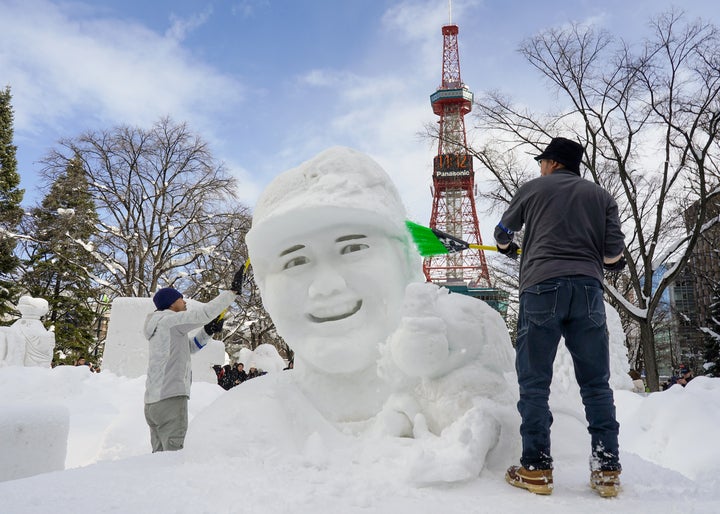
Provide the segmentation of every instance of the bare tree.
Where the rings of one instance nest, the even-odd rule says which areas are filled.
[[[92,241],[77,241],[91,251],[100,264],[100,272],[87,268],[86,272],[112,296],[148,296],[159,287],[172,286],[182,290],[186,296],[205,302],[229,285],[234,274],[248,260],[244,239],[252,221],[248,208],[235,202],[235,181],[213,157],[206,142],[190,132],[186,124],[177,124],[165,117],[148,129],[122,126],[103,131],[89,132],[77,138],[64,140],[45,160],[45,176],[52,178],[62,171],[76,154],[86,173],[99,218],[99,232]],[[276,334],[271,320],[264,309],[251,275],[236,306],[228,312],[222,337],[230,354],[245,346],[253,349],[262,342],[273,344],[287,354],[287,346]]]
[[[227,212],[227,203],[234,199],[235,182],[212,156],[208,144],[192,133],[184,123],[178,125],[165,117],[148,129],[122,126],[105,131],[89,132],[75,139],[67,139],[60,142],[62,148],[54,150],[45,160],[45,172],[50,175],[65,168],[69,158],[76,155],[81,159],[100,218],[98,241],[92,249],[104,269],[104,273],[94,278],[115,294],[122,296],[146,296],[159,287],[170,286],[189,288],[199,275],[198,264],[205,255],[212,254],[228,235],[217,222],[219,212]]]
[[[237,206],[228,213],[215,215],[212,227],[198,225],[193,229],[196,233],[195,239],[205,241],[206,246],[211,245],[214,251],[201,254],[196,261],[194,274],[195,282],[188,291],[195,298],[205,301],[213,297],[219,289],[226,287],[237,270],[245,265],[248,253],[245,243],[245,236],[250,227],[251,217],[249,210],[243,206]],[[259,292],[253,278],[251,266],[247,269],[243,289],[235,306],[228,314],[222,333],[222,339],[229,355],[233,356],[243,347],[253,350],[260,344],[273,344],[283,355],[288,355],[289,350],[285,342],[277,335],[273,322],[263,307]]]
[[[493,175],[493,184],[483,195],[498,204],[509,200],[517,188],[530,174],[519,165],[524,153],[539,153],[552,136],[565,135],[587,143],[584,161],[591,179],[607,188],[618,199],[626,239],[627,277],[625,289],[619,289],[609,280],[605,285],[613,304],[639,327],[641,351],[651,391],[659,388],[652,320],[663,293],[687,262],[700,235],[719,221],[717,217],[705,222],[707,206],[718,199],[718,130],[720,119],[720,40],[716,26],[697,21],[683,25],[683,14],[671,11],[652,20],[653,35],[637,52],[623,42],[617,43],[610,34],[579,25],[546,31],[524,42],[519,50],[552,86],[564,106],[557,112],[540,114],[518,107],[500,93],[490,93],[476,102],[475,121],[485,140],[470,150]],[[697,213],[688,227],[683,224],[683,214],[692,203]],[[652,278],[661,265],[668,268],[659,283]]]

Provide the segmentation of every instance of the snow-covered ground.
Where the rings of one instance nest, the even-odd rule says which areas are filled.
[[[109,372],[94,374],[83,367],[35,368],[12,367],[0,369],[0,387],[4,398],[29,406],[59,405],[68,409],[70,422],[65,470],[0,483],[1,513],[148,513],[152,512],[221,513],[260,511],[266,513],[370,512],[375,513],[485,512],[574,514],[607,511],[619,513],[716,513],[719,492],[720,448],[716,434],[720,421],[720,379],[696,378],[685,388],[678,386],[646,397],[624,390],[616,391],[623,466],[623,491],[617,499],[600,499],[587,486],[588,435],[574,408],[556,407],[553,434],[556,489],[551,497],[539,497],[505,484],[501,465],[484,469],[479,477],[459,483],[419,485],[416,479],[418,456],[415,440],[403,438],[360,438],[338,433],[331,439],[319,434],[309,436],[298,453],[273,443],[271,434],[279,430],[293,430],[286,422],[294,417],[274,410],[272,394],[291,371],[266,375],[228,391],[209,383],[194,383],[190,405],[191,427],[184,452],[151,454],[143,412],[144,378],[121,378]],[[213,402],[239,406],[227,408],[226,424],[235,425],[214,431],[197,422]],[[219,426],[224,421],[216,408],[208,420]],[[41,450],[26,449],[31,459],[44,459]],[[439,455],[425,455],[428,465],[442,461]],[[12,414],[13,407],[0,409]],[[238,421],[246,410],[249,416]]]

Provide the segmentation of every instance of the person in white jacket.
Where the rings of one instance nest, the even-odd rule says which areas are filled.
[[[222,320],[219,316],[235,299],[241,288],[242,274],[242,269],[236,273],[230,291],[223,291],[214,299],[189,312],[182,294],[173,288],[162,288],[155,293],[153,300],[157,310],[147,316],[144,328],[144,333],[149,343],[149,359],[146,385],[144,414],[151,433],[152,452],[182,450],[188,426],[188,413],[187,406],[191,388],[191,354],[201,350],[214,334],[222,330]],[[191,331],[204,325],[204,329],[193,336],[189,335]]]

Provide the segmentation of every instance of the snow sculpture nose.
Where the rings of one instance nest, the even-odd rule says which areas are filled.
[[[329,296],[340,292],[346,289],[347,285],[341,274],[331,267],[326,267],[316,274],[309,287],[308,293],[310,298],[315,298]]]

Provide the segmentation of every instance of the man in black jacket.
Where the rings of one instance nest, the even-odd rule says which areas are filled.
[[[623,258],[624,238],[620,225],[617,204],[608,192],[596,184],[581,178],[579,168],[584,150],[579,143],[563,138],[554,138],[542,154],[536,156],[542,176],[523,185],[517,192],[495,230],[495,236],[500,252],[517,259],[518,245],[513,242],[514,233],[524,227],[520,275],[520,304],[516,351],[516,363],[520,392],[518,407],[522,420],[520,429],[523,448],[520,465],[508,468],[506,479],[510,484],[538,494],[551,494],[553,487],[550,429],[552,418],[548,403],[555,355],[561,335],[571,354],[584,405],[591,441],[591,487],[604,497],[616,496],[619,490],[620,464],[618,446],[618,432],[613,395],[608,383],[610,375],[608,339],[603,298],[603,268],[618,272],[626,265]]]

